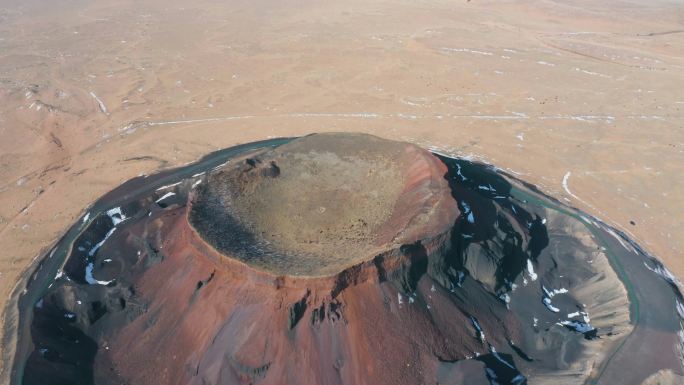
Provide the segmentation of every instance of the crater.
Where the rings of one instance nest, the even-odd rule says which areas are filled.
[[[405,244],[431,240],[448,232],[459,213],[446,178],[447,167],[433,155],[412,144],[396,142],[362,134],[317,134],[298,139],[272,150],[261,151],[230,163],[222,169],[210,174],[191,199],[190,223],[207,242],[224,254],[261,269],[280,275],[324,276],[333,274]]]

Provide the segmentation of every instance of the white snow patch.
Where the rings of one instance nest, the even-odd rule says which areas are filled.
[[[576,67],[573,68],[573,69],[578,72],[580,72],[589,75],[596,76],[604,78],[611,78],[611,76],[595,72],[586,70]]]
[[[667,268],[657,262],[656,265],[653,269],[644,261],[644,266],[649,270],[653,272],[661,277],[670,283],[676,286],[679,286],[678,280]]]
[[[516,375],[511,381],[511,384],[514,385],[521,385],[524,383],[525,383],[526,378],[521,374]]]
[[[457,286],[460,287],[462,286],[463,281],[465,277],[465,272],[459,270],[458,273],[458,277]]]
[[[104,239],[99,242],[89,251],[88,256],[92,257],[97,251],[106,241],[113,233],[113,232],[118,228],[114,227],[105,235]]]
[[[463,180],[461,181],[465,181],[468,179],[462,174],[461,165],[457,163],[456,165],[457,169],[457,175]]]
[[[564,176],[562,182],[562,186],[566,192],[567,193],[571,196],[579,201],[581,201],[582,200],[571,192],[568,186],[568,182],[570,175],[571,177],[571,173],[569,170]]]
[[[479,323],[475,317],[471,316],[470,315],[470,319],[473,326],[476,330],[478,339],[483,343],[485,342],[485,335]]]
[[[156,189],[156,191],[162,190],[165,189],[176,186],[182,183],[182,182],[183,181],[179,182],[168,185],[163,186]]]
[[[91,262],[86,266],[85,273],[85,278],[86,282],[90,284],[107,285],[113,281],[114,280],[107,281],[103,281],[95,279],[93,275],[94,264]]]
[[[493,355],[497,360],[511,369],[514,369],[515,371],[515,367],[501,357],[496,350],[494,346],[490,346],[490,350]]]
[[[464,214],[468,215],[467,216],[467,221],[470,223],[474,223],[475,221],[475,219],[470,207],[466,202],[462,202],[462,205],[464,210]]]
[[[681,319],[682,318],[684,321],[684,305],[679,301],[677,301],[676,306],[677,311]]]
[[[568,290],[564,288],[549,290],[542,286],[542,288],[545,293],[547,297],[552,298],[556,295],[561,294],[565,294],[569,292]]]
[[[594,329],[590,324],[582,322],[576,321],[562,321],[558,324],[560,325],[567,326],[572,328],[576,331],[581,333],[585,333],[594,330]]]
[[[169,197],[176,195],[176,193],[172,192],[168,192],[154,202],[158,203],[161,202],[163,200]]]
[[[601,122],[608,124],[614,123],[616,118],[614,116],[606,115],[551,115],[547,116],[540,116],[536,118],[543,120],[557,119],[566,120],[570,120],[590,123]]]
[[[635,254],[639,254],[637,250],[630,244],[627,242],[620,236],[614,231],[611,229],[607,227],[603,227],[603,229],[616,239],[620,243],[622,247],[631,252]]]
[[[548,308],[547,309],[551,311],[552,312],[556,313],[560,312],[560,310],[552,305],[550,298],[544,297],[543,300],[544,305]]]
[[[381,118],[382,115],[375,113],[359,112],[361,113],[302,113],[286,114],[276,115],[276,117],[324,117],[347,118]]]
[[[559,294],[563,294],[568,293],[568,290],[564,288],[548,290],[546,287],[542,286],[543,292],[544,290],[545,295],[543,298],[543,302],[546,307],[551,311],[557,314],[560,310],[554,306],[553,307],[551,299],[555,296]]]
[[[476,54],[486,56],[492,56],[493,54],[494,53],[484,51],[474,50],[469,49],[465,48],[455,48],[443,47],[442,46],[441,51],[446,52],[460,52]]]
[[[90,94],[97,102],[100,110],[102,110],[100,111],[106,115],[109,115],[109,113],[104,103],[95,93],[91,91]]]
[[[112,221],[114,226],[115,226],[127,219],[127,218],[120,207],[116,207],[107,211],[106,214],[110,217]]]
[[[531,260],[529,258],[527,261],[527,270],[528,274],[530,277],[531,281],[536,281],[538,277],[538,276],[535,272],[533,264]]]
[[[497,377],[495,371],[490,368],[486,367],[485,370],[486,372],[491,385],[500,385],[499,382],[496,381]],[[479,356],[479,354],[476,354],[476,356]]]

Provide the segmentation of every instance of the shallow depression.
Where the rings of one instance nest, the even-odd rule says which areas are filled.
[[[253,154],[209,175],[206,183],[198,188],[189,216],[191,224],[206,241],[228,257],[235,258],[264,270],[278,274],[319,276],[338,273],[344,269],[406,244],[438,236],[446,232],[459,213],[445,177],[447,168],[430,153],[412,145],[360,134],[316,134],[295,140],[274,150]]]

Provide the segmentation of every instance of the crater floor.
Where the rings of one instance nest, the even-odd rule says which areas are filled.
[[[191,199],[190,222],[202,237],[219,251],[262,269],[278,274],[316,276],[333,274],[394,248],[424,240],[428,241],[449,231],[459,213],[446,178],[447,167],[429,152],[411,144],[391,141],[364,134],[317,134],[298,139],[272,150],[265,150],[231,162],[220,170],[209,174]]]

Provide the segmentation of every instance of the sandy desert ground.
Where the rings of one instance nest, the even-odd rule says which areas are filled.
[[[211,151],[231,145],[266,138],[329,131],[362,131],[488,162],[539,186],[543,191],[591,213],[625,231],[663,261],[679,276],[684,277],[684,177],[684,3],[676,1],[531,1],[346,1],[342,2],[288,1],[88,1],[82,0],[30,1],[7,0],[0,2],[0,307],[4,305],[18,278],[96,198],[133,176],[190,162]]]

